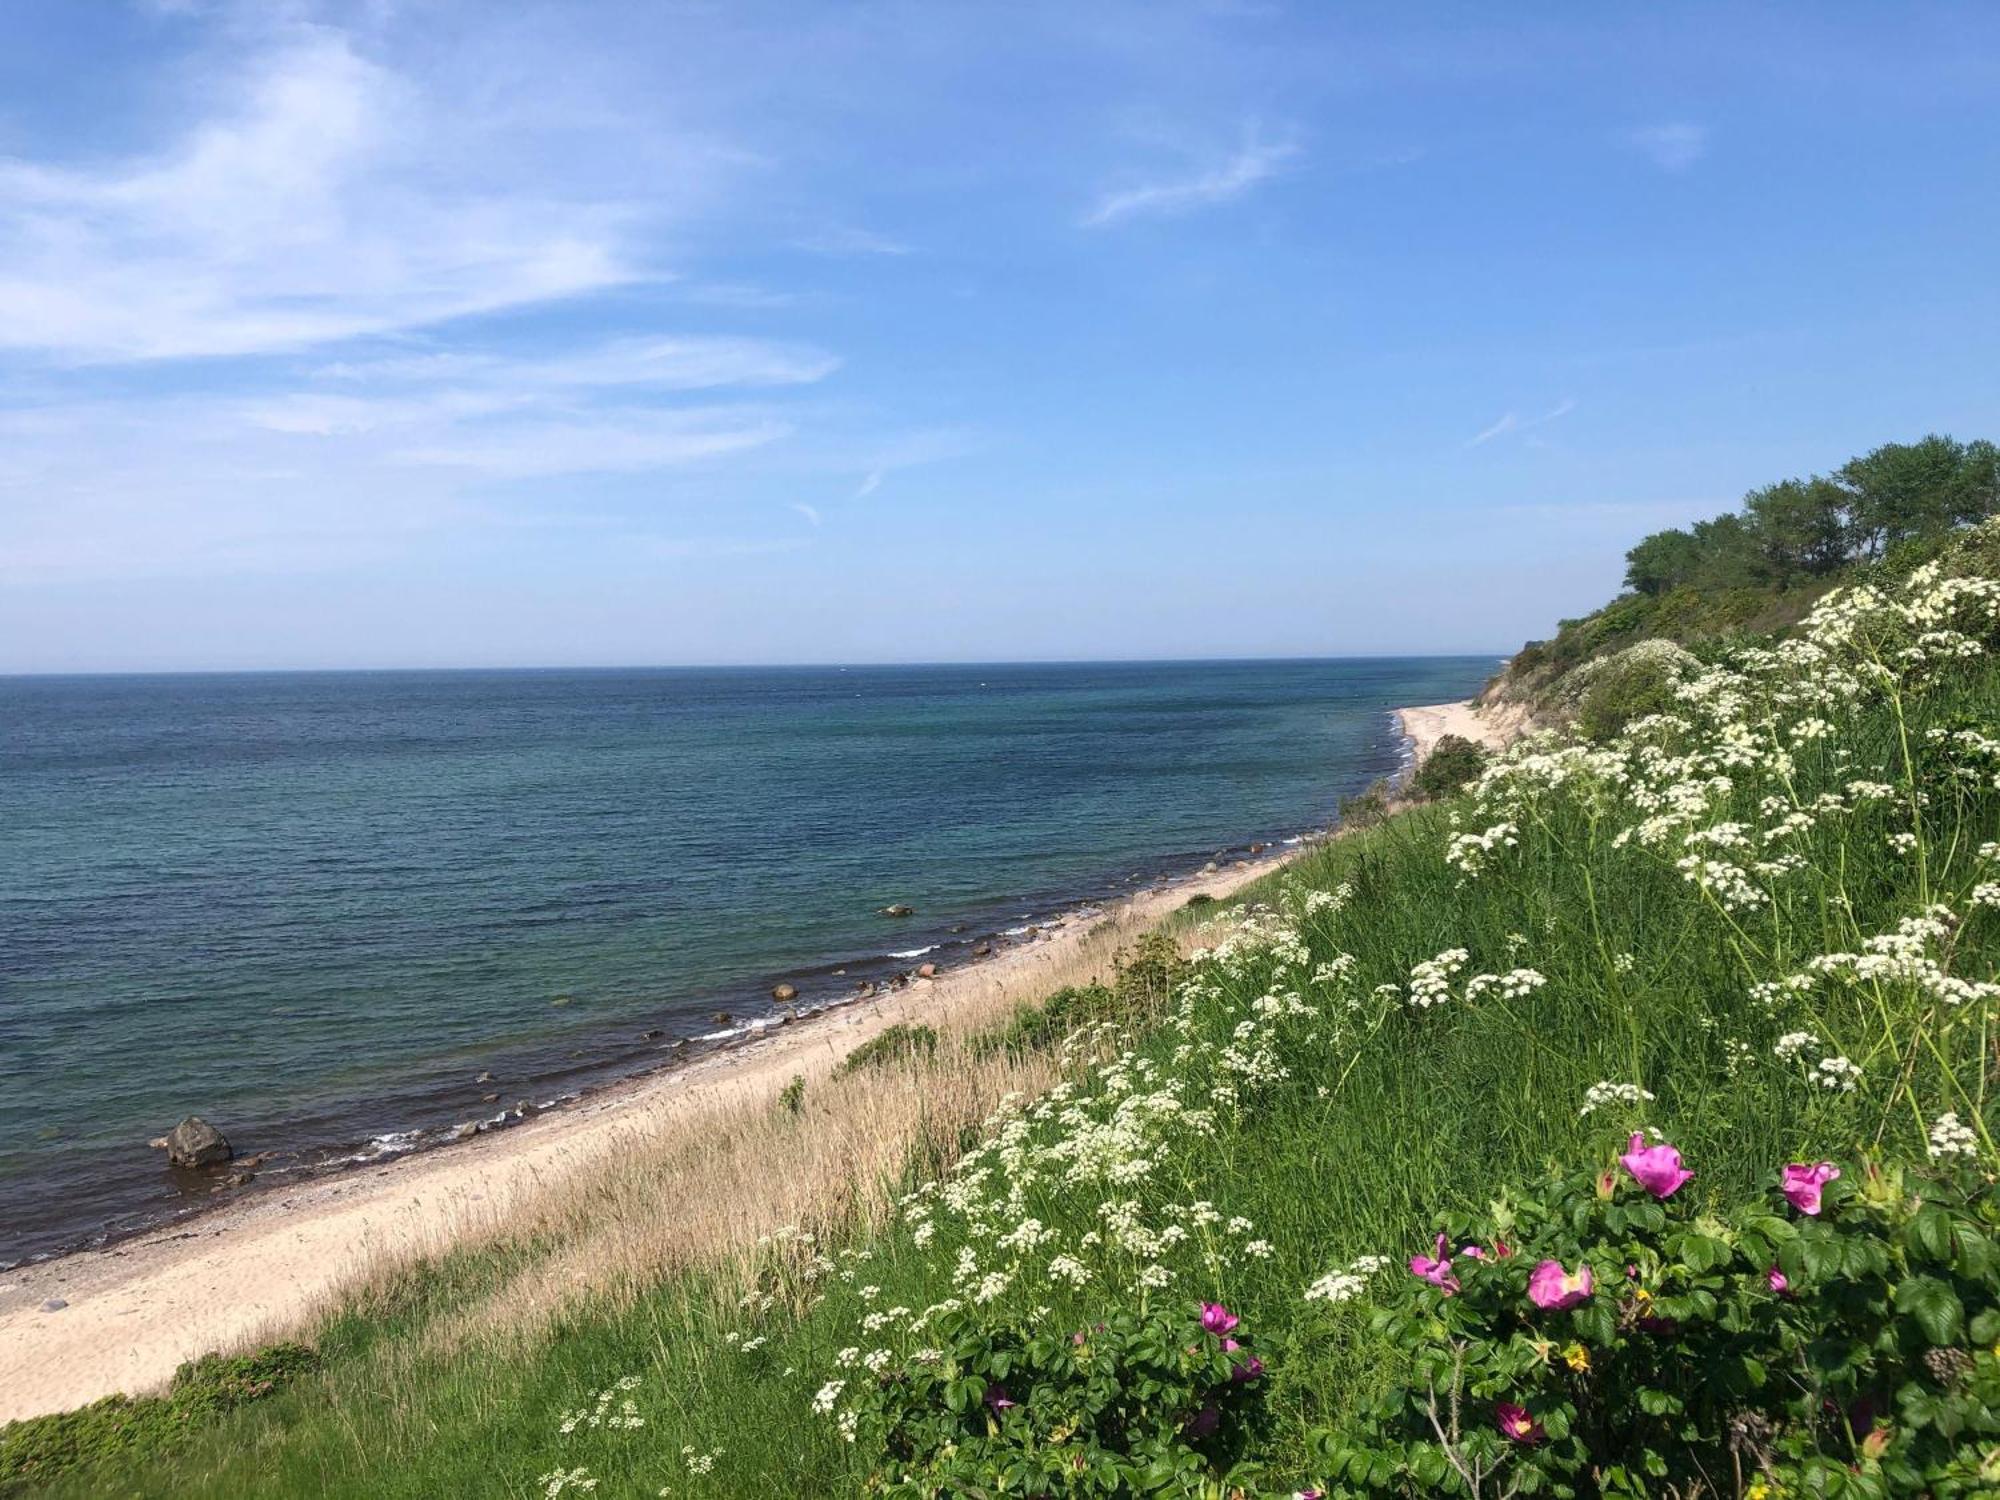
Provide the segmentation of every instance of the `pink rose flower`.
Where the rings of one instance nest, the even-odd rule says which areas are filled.
[[[1441,1233],[1437,1236],[1432,1256],[1417,1255],[1410,1259],[1409,1268],[1413,1274],[1439,1287],[1449,1296],[1460,1289],[1460,1283],[1450,1271],[1451,1257],[1446,1253],[1447,1237]]]
[[[1543,1426],[1524,1408],[1512,1402],[1499,1402],[1495,1408],[1496,1424],[1503,1435],[1515,1442],[1530,1445],[1540,1443],[1546,1435]]]
[[[1531,1273],[1528,1289],[1531,1301],[1539,1308],[1550,1311],[1558,1311],[1579,1305],[1590,1298],[1594,1290],[1593,1274],[1588,1264],[1582,1264],[1575,1274],[1567,1273],[1559,1261],[1549,1259],[1539,1263]]]
[[[1787,1164],[1781,1170],[1781,1184],[1784,1195],[1794,1208],[1807,1215],[1818,1215],[1822,1207],[1822,1196],[1825,1185],[1841,1177],[1841,1170],[1828,1160],[1813,1164]]]
[[[1781,1297],[1789,1294],[1789,1280],[1775,1264],[1766,1271],[1766,1279],[1771,1291]]]
[[[1240,1319],[1219,1302],[1204,1302],[1201,1306],[1201,1325],[1205,1331],[1219,1336],[1230,1333],[1238,1324]]]
[[[1679,1151],[1668,1143],[1646,1146],[1643,1135],[1635,1131],[1630,1137],[1627,1150],[1620,1158],[1621,1163],[1638,1184],[1658,1199],[1665,1199],[1677,1191],[1695,1174],[1683,1168]]]

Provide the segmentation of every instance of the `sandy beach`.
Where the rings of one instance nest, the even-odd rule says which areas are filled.
[[[1523,728],[1521,713],[1513,709],[1488,707],[1471,700],[1461,702],[1400,708],[1395,712],[1400,726],[1413,745],[1413,764],[1421,764],[1445,735],[1456,735],[1492,750],[1503,749]]]
[[[658,1137],[696,1113],[765,1110],[792,1075],[821,1079],[853,1048],[897,1022],[943,1023],[956,1012],[988,1016],[1109,967],[1112,952],[1196,895],[1227,896],[1299,851],[1296,845],[1142,891],[969,965],[866,1002],[816,1014],[682,1069],[629,1081],[513,1126],[455,1145],[282,1188],[256,1192],[196,1219],[110,1246],[0,1273],[0,1422],[75,1407],[114,1392],[138,1393],[162,1386],[181,1362],[211,1350],[230,1350],[295,1334],[357,1277],[504,1223],[548,1186]]]

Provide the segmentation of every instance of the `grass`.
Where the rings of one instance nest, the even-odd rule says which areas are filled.
[[[1948,1003],[1917,972],[1833,961],[1941,903],[1953,918],[1914,948],[1966,982],[1992,981],[2000,951],[2000,802],[2000,672],[1986,654],[1898,656],[1915,632],[1873,618],[1828,648],[1834,667],[1791,658],[1681,685],[1678,724],[1643,723],[1610,749],[1531,747],[1491,770],[1469,797],[1418,808],[1316,850],[1235,901],[1179,913],[1167,936],[1081,961],[1045,1005],[997,995],[942,1022],[933,1048],[896,1047],[895,1065],[812,1079],[792,1109],[717,1110],[549,1192],[461,1248],[381,1273],[317,1333],[322,1369],[145,1462],[120,1453],[47,1491],[79,1495],[561,1496],[754,1495],[858,1494],[881,1456],[811,1406],[827,1382],[865,1380],[864,1351],[909,1359],[927,1308],[1003,1277],[992,1305],[1066,1329],[1155,1298],[1227,1300],[1268,1351],[1270,1494],[1311,1481],[1309,1442],[1397,1373],[1360,1307],[1309,1301],[1304,1289],[1362,1253],[1408,1256],[1441,1212],[1479,1208],[1512,1185],[1611,1160],[1630,1128],[1658,1126],[1698,1174],[1687,1191],[1720,1206],[1755,1195],[1782,1161],[1875,1152],[1921,1164],[1931,1123],[1949,1110],[1976,1127],[1990,1165],[1991,997]],[[1603,1081],[1642,1085],[1652,1102],[1581,1113],[1588,1090]],[[1412,1003],[1425,964],[1451,971],[1439,1005]],[[643,1427],[591,1422],[600,1391],[614,1416],[629,1399]],[[1088,1267],[1082,1286],[1049,1275],[1059,1250]],[[1859,1069],[1853,1092],[1821,1068],[1833,1056]],[[1811,1035],[1803,1055],[1778,1056],[1780,1038]],[[1445,856],[1485,832],[1492,852]],[[1969,600],[1991,644],[1990,599]]]

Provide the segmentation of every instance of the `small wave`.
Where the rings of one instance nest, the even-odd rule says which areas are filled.
[[[908,959],[921,957],[935,950],[939,945],[933,944],[908,950],[893,950],[888,953],[888,957],[900,959]]]

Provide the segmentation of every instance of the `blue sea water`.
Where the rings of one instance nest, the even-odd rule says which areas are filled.
[[[1402,749],[1389,709],[1468,696],[1495,666],[1482,657],[1232,663],[226,675],[0,679],[0,1263],[99,1240],[208,1201],[212,1182],[173,1174],[145,1143],[191,1111],[220,1124],[240,1152],[275,1151],[262,1180],[440,1139],[455,1122],[495,1113],[482,1094],[542,1103],[604,1079],[674,1062],[673,1042],[716,1032],[713,1012],[768,1018],[772,983],[793,980],[808,1005],[836,1001],[922,947],[951,964],[980,938],[1242,847],[1330,825],[1338,798],[1397,768]],[[914,906],[909,919],[875,914],[890,902]]]

